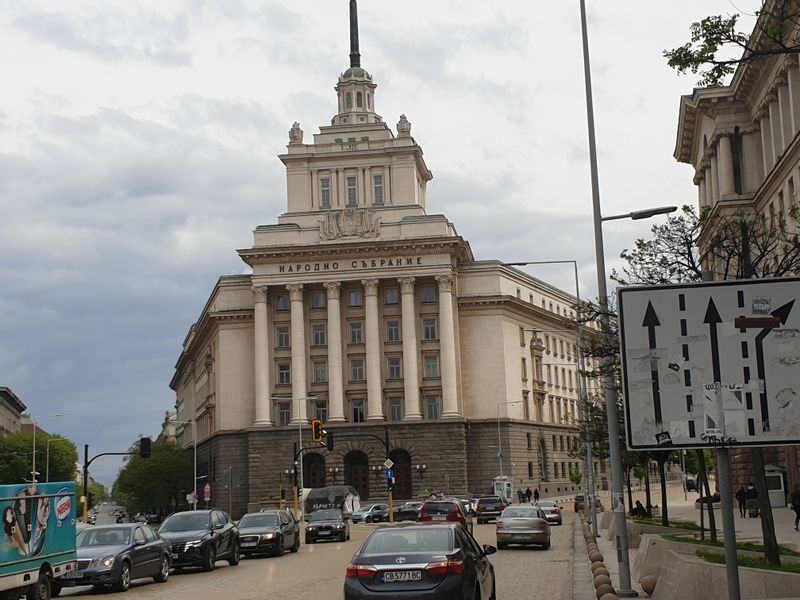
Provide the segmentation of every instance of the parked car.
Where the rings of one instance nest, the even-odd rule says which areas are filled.
[[[481,546],[459,523],[438,522],[424,525],[406,524],[396,527],[375,529],[368,537],[347,566],[344,587],[344,600],[370,600],[423,597],[430,600],[458,599],[487,600],[495,598],[495,575],[493,566],[487,557],[497,551],[495,547],[488,545]]]
[[[419,509],[422,505],[422,502],[416,501],[409,501],[397,506],[393,508],[393,522],[412,521],[416,521]]]
[[[388,505],[384,504],[367,504],[362,506],[358,510],[354,511],[351,518],[353,523],[366,522],[366,523],[388,521]]]
[[[586,510],[586,502],[585,497],[582,493],[575,496],[574,505],[574,511],[577,512],[581,510]]]
[[[563,521],[562,516],[562,507],[559,506],[557,502],[549,500],[540,500],[537,505],[544,513],[548,521],[548,522],[562,525]]]
[[[145,523],[149,525],[160,525],[163,521],[163,517],[158,514],[150,514],[145,517]]]
[[[693,478],[688,478],[687,476],[685,483],[685,487],[686,491],[697,491],[697,484],[695,479]]]
[[[541,509],[535,506],[527,505],[519,505],[506,508],[496,520],[496,537],[498,549],[505,549],[510,544],[537,544],[546,550],[550,547],[551,530],[547,518]]]
[[[216,509],[177,512],[166,518],[159,529],[159,534],[170,543],[172,562],[175,567],[183,567],[200,566],[206,571],[214,570],[217,559],[227,559],[231,566],[238,565],[240,557],[239,531],[226,512]]]
[[[300,530],[299,523],[289,517],[286,510],[268,510],[256,513],[248,513],[242,516],[238,523],[240,538],[240,551],[243,556],[261,553],[267,553],[282,557],[287,547],[293,553],[298,551],[300,546]]]
[[[502,496],[487,496],[479,498],[476,507],[477,521],[479,525],[492,519],[496,519],[509,504],[508,500]]]
[[[305,543],[310,544],[322,540],[336,540],[344,542],[350,539],[349,524],[341,510],[337,509],[325,509],[316,511],[310,515],[308,524],[305,531]]]
[[[58,589],[52,592],[60,593],[61,587],[83,586],[108,587],[115,591],[122,592],[129,590],[132,580],[145,577],[153,577],[154,581],[162,583],[168,581],[171,565],[171,556],[168,542],[148,526],[138,523],[118,525],[103,525],[91,527],[79,533],[76,539],[78,562],[78,570],[67,574],[64,578],[58,580]]]
[[[451,500],[430,500],[423,503],[419,510],[416,522],[445,521],[456,522],[460,524],[472,535],[473,529],[473,522],[471,516],[464,510],[460,501],[455,499]]]

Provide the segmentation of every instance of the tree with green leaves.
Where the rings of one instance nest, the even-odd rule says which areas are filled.
[[[65,438],[41,432],[36,435],[36,467],[38,472],[37,481],[44,482],[49,472],[49,481],[74,481],[76,476],[77,449],[74,443]],[[13,484],[31,481],[33,442],[33,433],[16,432],[0,439],[0,484]]]
[[[115,499],[130,510],[142,512],[167,513],[177,504],[181,502],[179,494],[192,490],[193,464],[190,456],[175,444],[163,439],[152,442],[150,458],[140,458],[139,453],[138,440],[133,446],[124,466],[121,470],[115,483],[113,494]]]
[[[755,12],[756,22],[754,29],[749,33],[739,30],[740,14],[712,15],[693,23],[690,28],[690,40],[681,46],[663,52],[668,65],[682,74],[689,72],[700,76],[698,87],[717,87],[722,85],[738,66],[773,56],[800,53],[800,40],[797,35],[800,24],[800,0],[767,0],[762,3],[761,9]]]

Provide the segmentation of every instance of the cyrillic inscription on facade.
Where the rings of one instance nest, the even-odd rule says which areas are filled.
[[[338,271],[341,268],[349,268],[353,270],[379,268],[414,266],[422,265],[422,257],[400,257],[398,258],[390,258],[363,260],[352,260],[349,264],[346,262],[326,262],[302,263],[278,266],[279,273],[288,273]]]

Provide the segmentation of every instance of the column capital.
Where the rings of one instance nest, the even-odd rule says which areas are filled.
[[[455,277],[453,274],[435,275],[435,279],[439,284],[439,291],[452,291],[452,287]]]
[[[361,282],[364,287],[365,292],[365,296],[376,296],[378,291],[379,279],[368,279],[366,280],[362,280]]]
[[[291,301],[302,301],[303,297],[303,284],[295,283],[286,285],[286,289],[290,292],[290,297]]]
[[[340,296],[341,282],[337,281],[331,282],[324,282],[323,285],[327,291],[327,295],[328,299],[338,299]]]
[[[251,286],[251,290],[254,294],[256,303],[264,303],[268,302],[268,286],[264,285],[255,285]]]
[[[397,279],[401,286],[401,294],[414,294],[415,277],[402,277]]]

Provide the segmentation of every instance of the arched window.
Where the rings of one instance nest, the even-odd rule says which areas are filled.
[[[356,97],[356,104],[358,108],[363,108],[363,97],[362,92],[357,92]]]
[[[346,108],[348,109],[352,108],[352,93],[347,91],[346,96]]]

